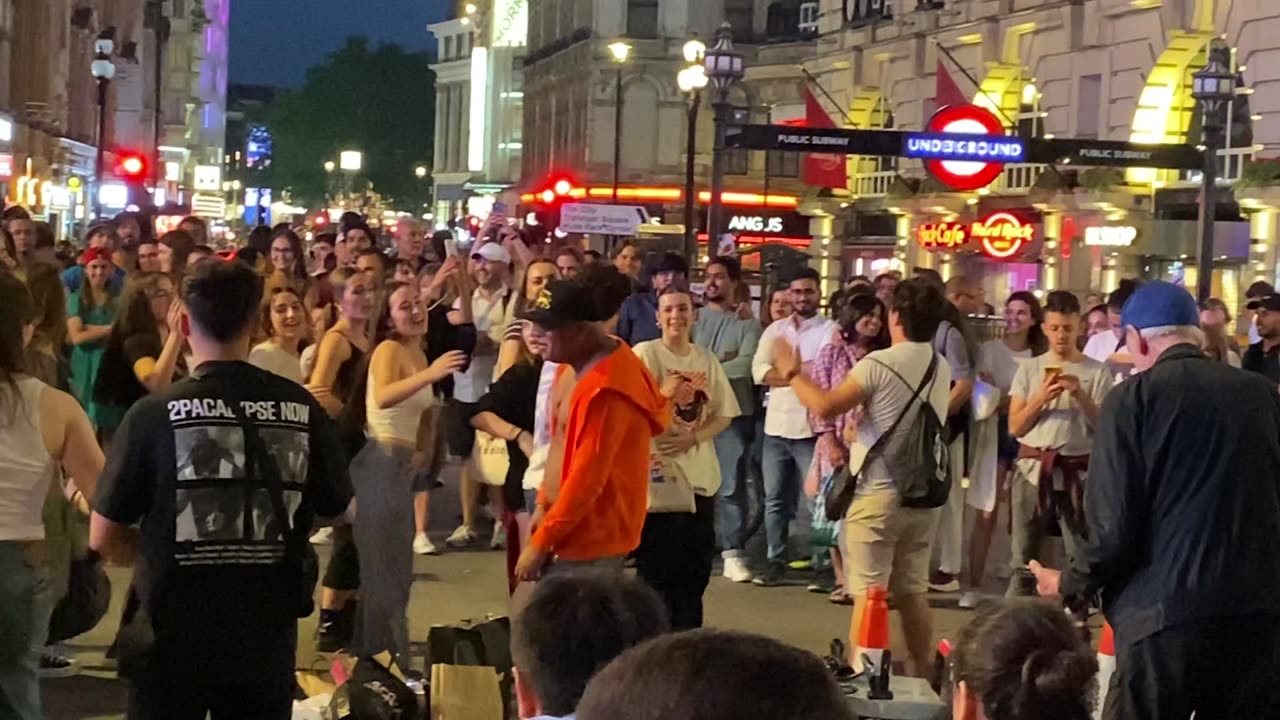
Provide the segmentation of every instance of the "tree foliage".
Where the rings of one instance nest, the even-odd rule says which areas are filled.
[[[279,95],[266,112],[265,120],[273,135],[273,185],[291,192],[296,202],[312,206],[323,203],[329,180],[323,163],[337,160],[341,150],[363,151],[363,169],[355,179],[357,188],[367,179],[376,191],[405,209],[421,205],[424,181],[414,176],[416,165],[430,166],[433,151],[435,90],[429,55],[424,52],[411,53],[394,44],[383,44],[371,50],[367,38],[350,37],[345,46],[329,55],[324,64],[309,69],[304,87]]]

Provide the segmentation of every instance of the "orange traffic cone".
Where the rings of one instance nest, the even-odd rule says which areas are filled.
[[[878,674],[883,660],[885,651],[889,649],[890,637],[889,615],[886,590],[878,585],[868,587],[865,596],[865,601],[860,609],[860,619],[857,642],[855,650],[853,666],[855,670],[866,671],[870,674]],[[872,668],[865,667],[864,656],[872,664]]]
[[[1104,622],[1102,634],[1097,653],[1097,660],[1099,668],[1097,676],[1098,687],[1097,700],[1093,715],[1094,720],[1098,720],[1102,714],[1111,677],[1116,668],[1116,663],[1114,643],[1114,632],[1109,623]]]

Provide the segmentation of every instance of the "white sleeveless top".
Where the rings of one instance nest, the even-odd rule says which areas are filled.
[[[59,465],[48,453],[41,430],[39,401],[46,385],[37,379],[23,376],[16,381],[18,398],[12,398],[12,385],[4,389],[6,409],[0,411],[0,449],[0,541],[44,540],[43,509],[50,483],[58,477]]]
[[[412,445],[416,444],[420,420],[424,411],[436,403],[432,385],[423,387],[413,395],[397,405],[384,409],[377,408],[374,399],[374,381],[371,370],[367,380],[366,399],[366,412],[367,434],[372,438],[389,438]]]

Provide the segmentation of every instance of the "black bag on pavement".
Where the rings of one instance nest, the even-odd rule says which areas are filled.
[[[75,637],[93,629],[107,613],[111,595],[111,583],[103,567],[101,557],[91,549],[84,557],[71,559],[67,593],[55,607],[50,617],[48,644],[58,643]]]
[[[499,677],[499,685],[506,715],[511,718],[515,709],[513,663],[510,650],[511,632],[510,618],[501,616],[474,625],[469,619],[456,626],[434,626],[429,631],[427,641],[426,668],[436,664],[494,667]]]
[[[418,697],[408,685],[378,661],[368,657],[360,657],[352,669],[351,676],[339,691],[345,689],[349,717],[355,720],[408,720],[425,716],[425,709],[420,707]]]

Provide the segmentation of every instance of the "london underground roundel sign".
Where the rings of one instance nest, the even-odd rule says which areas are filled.
[[[1005,136],[1006,132],[1003,123],[991,111],[976,105],[952,105],[940,109],[929,119],[928,128],[929,133],[972,135]],[[999,162],[987,162],[931,159],[925,161],[925,167],[933,175],[952,189],[964,191],[974,190],[987,186],[1001,174],[1004,165]]]

